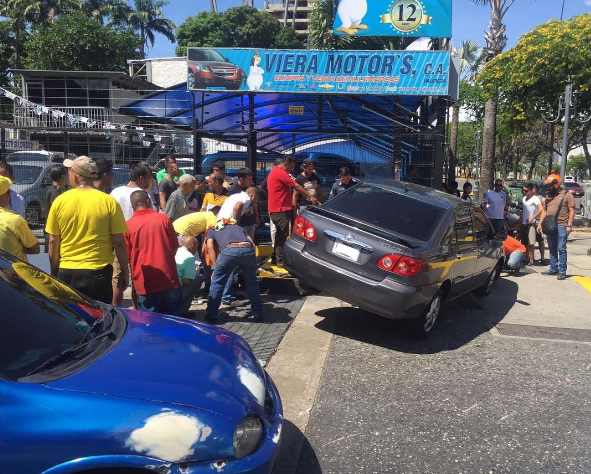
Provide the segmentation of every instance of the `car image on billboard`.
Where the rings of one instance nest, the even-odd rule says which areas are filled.
[[[188,48],[188,62],[187,85],[189,90],[198,89],[217,89],[238,90],[246,76],[243,70],[236,65],[229,62],[229,60],[213,49]]]

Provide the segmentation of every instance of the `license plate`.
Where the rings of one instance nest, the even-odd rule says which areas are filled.
[[[357,261],[361,252],[356,248],[343,244],[339,242],[335,242],[333,247],[332,252],[337,255],[352,261]]]

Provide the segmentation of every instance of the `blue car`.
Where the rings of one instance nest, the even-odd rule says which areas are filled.
[[[131,474],[270,473],[281,437],[282,407],[276,386],[261,368],[244,339],[225,330],[176,317],[116,308],[91,300],[40,270],[4,252],[0,251],[0,457],[0,472],[10,474]]]

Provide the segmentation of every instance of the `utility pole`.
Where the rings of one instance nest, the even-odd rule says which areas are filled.
[[[218,0],[210,0],[210,4],[211,10],[212,12],[216,13],[218,12],[217,1]]]
[[[572,81],[570,76],[565,87],[564,108],[564,124],[563,133],[562,150],[561,173],[561,182],[564,183],[565,173],[566,175],[566,169],[568,150],[568,134],[570,115],[570,110],[572,98]]]

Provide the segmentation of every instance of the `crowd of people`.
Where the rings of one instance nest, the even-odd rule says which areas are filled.
[[[212,323],[218,322],[220,305],[224,304],[232,306],[247,303],[237,298],[234,281],[242,280],[255,320],[263,319],[263,307],[256,276],[255,230],[261,223],[258,204],[260,192],[266,196],[273,244],[272,264],[283,266],[283,247],[290,234],[296,215],[309,205],[322,204],[325,198],[312,160],[303,160],[301,171],[294,177],[295,161],[288,156],[278,159],[267,177],[258,188],[254,184],[252,170],[241,168],[234,179],[225,174],[224,162],[216,162],[209,176],[187,174],[178,168],[174,157],[167,158],[163,169],[154,178],[148,164],[133,164],[129,170],[129,182],[108,192],[113,184],[112,162],[82,156],[51,167],[50,176],[52,183],[46,194],[48,213],[45,228],[45,248],[49,255],[51,274],[89,297],[121,307],[125,290],[132,285],[132,305],[140,310],[189,316],[192,304],[207,301],[205,318]],[[536,184],[523,185],[522,214],[519,240],[509,237],[505,240],[506,265],[511,269],[535,264],[534,251],[537,242],[541,253],[540,264],[545,264],[544,234],[547,239],[551,267],[542,273],[564,280],[567,269],[566,239],[572,228],[575,205],[573,196],[561,186],[560,176],[553,174],[546,179],[547,193],[542,197]],[[13,169],[9,164],[0,163],[0,249],[27,261],[27,255],[40,252],[40,246],[24,217],[24,199],[12,190]],[[485,212],[496,232],[504,228],[506,208],[510,200],[501,180],[496,180],[493,189],[486,192],[483,200]],[[329,200],[358,183],[347,168],[342,168],[329,194]],[[447,188],[448,192],[471,202],[471,183],[465,183],[461,195],[456,181]]]

